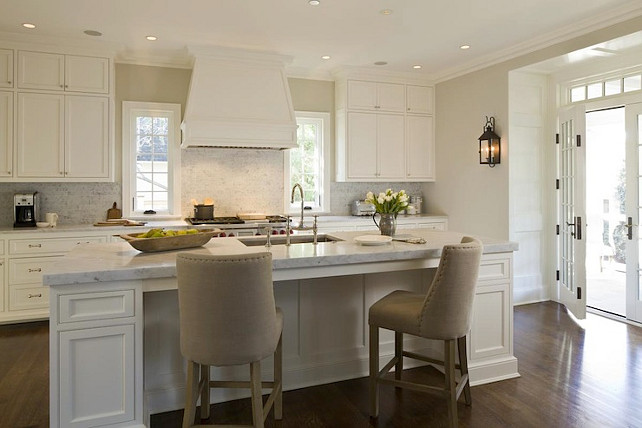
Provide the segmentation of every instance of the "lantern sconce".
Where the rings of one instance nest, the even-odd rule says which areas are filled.
[[[500,163],[501,157],[501,138],[494,132],[495,124],[495,118],[486,116],[486,123],[483,129],[483,133],[479,138],[479,150],[480,164],[487,164],[491,168]]]

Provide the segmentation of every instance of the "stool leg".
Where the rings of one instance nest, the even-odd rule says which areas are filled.
[[[395,331],[395,357],[397,360],[395,367],[395,380],[401,380],[402,373],[403,369],[403,354],[402,356],[403,348],[403,333]]]
[[[448,402],[448,410],[449,426],[455,428],[458,426],[457,407],[456,383],[455,380],[455,340],[444,340],[444,361],[446,398]]]
[[[187,375],[185,393],[185,406],[182,427],[187,428],[191,427],[194,423],[195,415],[195,407],[198,395],[199,365],[192,361],[187,361]]]
[[[203,384],[203,388],[200,396],[201,400],[201,404],[200,415],[201,419],[209,419],[210,415],[210,389],[209,385],[210,379],[210,366],[206,365],[200,365],[201,375],[201,380]]]
[[[369,332],[369,366],[370,378],[369,382],[370,412],[370,417],[377,417],[379,409],[378,383],[379,363],[379,333],[378,326],[370,325]]]
[[[275,398],[274,403],[274,416],[276,420],[282,420],[282,396],[283,392],[282,371],[282,333],[281,335],[275,352],[274,359],[274,374],[275,388],[279,387],[279,391]]]
[[[462,379],[468,373],[467,356],[466,339],[466,335],[458,339],[458,352],[460,364],[460,371]],[[470,381],[468,377],[466,380],[466,384],[463,391],[466,405],[470,406],[472,404],[472,400],[470,386]]]
[[[264,428],[263,405],[261,383],[261,374],[260,361],[250,363],[251,391],[251,395],[253,419],[253,428]]]

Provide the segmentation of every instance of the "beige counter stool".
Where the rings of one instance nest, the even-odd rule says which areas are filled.
[[[450,427],[458,426],[457,409],[457,401],[463,390],[467,406],[471,404],[471,400],[466,351],[466,335],[471,327],[473,302],[482,249],[480,241],[470,237],[464,237],[460,244],[448,245],[444,247],[438,268],[426,294],[403,291],[395,291],[384,297],[371,306],[369,311],[370,375],[370,415],[377,418],[379,409],[378,383],[383,383],[424,392],[435,393],[448,399],[448,414]],[[401,380],[403,367],[403,356],[445,366],[445,387],[413,383]],[[444,362],[419,354],[403,350],[403,333],[426,338],[444,341]],[[379,327],[395,331],[395,356],[379,372]],[[455,364],[455,341],[458,346],[460,364]],[[459,368],[461,373],[460,382],[455,382],[455,368]],[[387,373],[395,366],[394,379],[390,379]]]
[[[252,399],[253,427],[263,427],[265,419],[273,404],[275,419],[282,420],[282,337],[283,317],[280,309],[275,307],[272,278],[272,255],[266,252],[249,254],[218,256],[187,252],[177,254],[177,267],[181,354],[187,359],[186,402],[183,423],[184,428],[191,426],[194,422],[197,398],[201,398],[201,418],[209,419],[210,388],[250,388]],[[210,366],[230,366],[250,364],[250,381],[210,381]],[[274,382],[261,382],[260,360],[274,354]],[[273,388],[264,406],[262,398],[262,388]]]

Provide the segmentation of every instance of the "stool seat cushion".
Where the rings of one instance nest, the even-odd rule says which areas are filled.
[[[420,336],[420,319],[426,295],[407,291],[397,290],[389,294],[370,307],[369,314],[369,324],[387,329]]]

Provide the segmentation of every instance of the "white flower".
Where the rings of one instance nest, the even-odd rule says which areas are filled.
[[[401,194],[401,192],[399,198],[400,202],[404,202],[408,201],[408,196],[404,194]]]
[[[384,199],[388,202],[390,202],[392,200],[392,196],[390,195],[386,195]]]
[[[390,189],[388,189],[384,192],[389,195],[390,194],[392,193],[392,189],[388,188]]]
[[[398,194],[399,193],[395,192],[393,193],[392,193],[391,197],[396,199],[398,195]]]
[[[372,201],[373,199],[374,201],[374,196],[372,192],[370,190],[368,193],[367,191],[366,200]]]
[[[384,197],[381,196],[381,195],[377,198],[377,202],[380,204],[383,204],[384,202]]]

